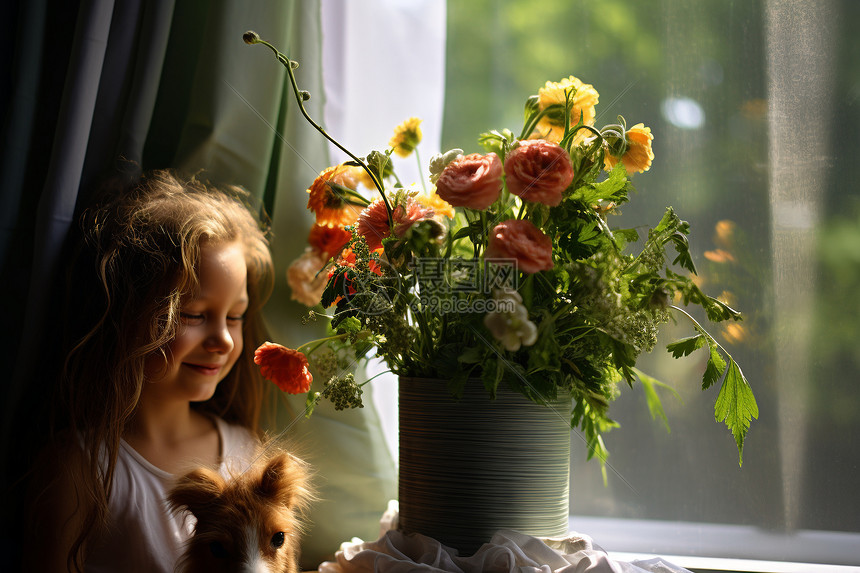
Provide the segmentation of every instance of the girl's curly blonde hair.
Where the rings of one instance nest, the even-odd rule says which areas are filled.
[[[69,292],[69,308],[74,312],[69,325],[69,348],[63,369],[61,398],[55,417],[61,428],[80,441],[84,454],[82,493],[91,508],[69,557],[70,564],[80,563],[82,547],[91,532],[105,523],[110,492],[121,438],[138,402],[144,382],[144,360],[155,352],[165,356],[167,345],[175,337],[179,321],[181,300],[199,289],[197,274],[202,244],[239,243],[244,246],[250,303],[243,326],[244,347],[240,358],[210,400],[192,406],[259,433],[259,417],[266,387],[253,363],[254,349],[266,339],[260,309],[272,291],[273,265],[269,248],[267,223],[250,208],[250,195],[236,187],[218,188],[192,177],[184,177],[172,171],[154,171],[119,193],[115,190],[82,214],[83,239]]]

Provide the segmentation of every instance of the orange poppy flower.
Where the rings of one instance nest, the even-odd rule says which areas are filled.
[[[324,225],[316,224],[310,230],[308,238],[308,242],[312,248],[322,255],[325,259],[339,252],[349,241],[352,237],[352,233],[341,227],[332,227]]]
[[[343,227],[354,223],[362,209],[362,207],[351,202],[339,191],[332,184],[355,190],[360,180],[360,174],[355,170],[361,170],[361,168],[341,164],[327,169],[320,173],[308,190],[309,196],[307,207],[316,214],[316,224],[332,227]]]
[[[255,350],[254,363],[259,365],[263,377],[273,382],[283,391],[293,394],[307,393],[310,388],[313,378],[309,370],[308,360],[303,353],[272,342],[266,342]]]

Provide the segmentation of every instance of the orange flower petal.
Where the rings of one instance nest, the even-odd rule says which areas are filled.
[[[652,146],[653,136],[650,129],[643,124],[639,123],[629,129],[626,134],[628,148],[620,159],[623,163],[628,173],[639,172],[643,172],[649,170],[654,157]],[[610,153],[606,153],[605,158],[605,166],[606,170],[611,170],[618,163],[619,159]]]
[[[287,348],[279,344],[266,342],[255,350],[254,362],[260,366],[260,370],[263,377],[273,382],[283,391],[293,394],[305,393],[309,391],[313,377],[309,370],[306,355],[296,350]]]
[[[324,170],[314,181],[308,190],[309,196],[307,208],[316,214],[316,224],[332,227],[352,225],[361,211],[361,207],[347,203],[331,184],[335,184],[354,190],[358,185],[360,174],[356,172],[354,167],[341,164]]]
[[[322,258],[326,259],[331,256],[337,254],[349,241],[352,237],[350,232],[341,227],[332,227],[325,225],[315,224],[310,230],[308,238],[308,243],[318,252],[322,254]]]

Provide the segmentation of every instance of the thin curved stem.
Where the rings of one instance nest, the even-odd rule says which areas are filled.
[[[374,184],[381,195],[386,208],[390,227],[394,226],[391,206],[381,183],[364,161],[355,155],[331,136],[317,123],[310,116],[304,106],[304,102],[310,95],[299,89],[295,76],[294,71],[293,61],[288,58],[274,46],[268,42],[257,37],[253,43],[258,43],[266,46],[274,52],[279,62],[286,68],[299,109],[304,118],[321,134],[329,141],[346,154],[363,168],[371,178]]]
[[[695,326],[698,331],[705,336],[717,346],[721,350],[726,354],[729,354],[721,344],[707,332],[703,326],[691,315],[683,309],[675,305],[669,305],[669,307],[681,313],[687,317]]]

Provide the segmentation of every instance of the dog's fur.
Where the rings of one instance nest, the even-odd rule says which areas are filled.
[[[194,534],[187,544],[176,570],[185,573],[253,573],[296,573],[298,569],[299,541],[301,530],[300,515],[311,498],[308,470],[303,462],[283,451],[259,457],[246,472],[225,481],[216,471],[204,468],[197,469],[181,477],[169,493],[168,500],[173,511],[189,510],[197,520]]]

